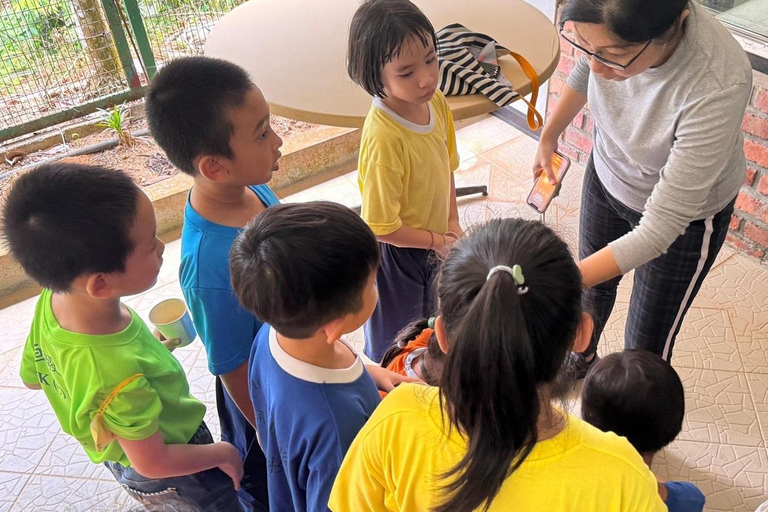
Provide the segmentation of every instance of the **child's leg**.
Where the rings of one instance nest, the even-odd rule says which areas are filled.
[[[244,416],[226,391],[221,379],[217,376],[215,380],[217,409],[220,424],[222,440],[230,443],[236,447],[243,459],[244,473],[240,490],[238,494],[241,504],[246,511],[265,512],[269,510],[266,459],[261,448],[258,443],[255,430]]]
[[[379,296],[378,304],[371,318],[365,325],[365,353],[371,360],[378,362],[392,343],[396,334],[412,320],[425,317],[424,306],[435,265],[431,251],[420,249],[400,248],[381,242],[382,262],[378,271],[376,283]]]
[[[149,479],[142,476],[133,469],[114,462],[105,462],[106,466],[125,490],[151,512],[171,511],[178,512],[238,512],[242,510],[231,478],[217,468],[186,476],[162,479]],[[209,444],[213,442],[212,436],[203,422],[188,444]]]

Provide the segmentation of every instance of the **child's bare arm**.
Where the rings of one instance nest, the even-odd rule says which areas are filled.
[[[239,489],[240,484],[243,474],[243,463],[237,450],[230,443],[220,442],[206,445],[184,444],[165,444],[162,433],[158,431],[150,437],[139,441],[130,440],[118,437],[118,441],[134,469],[144,477],[156,479],[189,475],[217,467],[232,478],[235,489]]]
[[[390,234],[377,236],[377,240],[399,247],[406,247],[426,249],[431,249],[439,251],[447,247],[457,239],[450,234],[432,233],[430,231],[413,228],[404,224],[399,228]]]
[[[448,221],[449,231],[460,237],[463,235],[463,231],[460,225],[457,203],[456,191],[454,175],[451,173],[450,202],[449,218]]]
[[[250,397],[248,383],[248,362],[246,361],[230,373],[219,375],[228,393],[239,409],[251,425],[255,427],[255,416],[252,403]]]

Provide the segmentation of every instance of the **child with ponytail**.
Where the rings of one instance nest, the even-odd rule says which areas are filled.
[[[442,266],[438,288],[439,312],[434,325],[438,345],[447,354],[438,387],[404,384],[394,390],[378,407],[353,442],[343,462],[328,504],[332,511],[489,511],[626,512],[661,512],[667,510],[658,493],[656,479],[628,440],[599,430],[552,405],[555,379],[569,351],[586,349],[592,333],[592,319],[581,311],[582,277],[565,243],[541,223],[516,219],[494,219],[457,243]]]

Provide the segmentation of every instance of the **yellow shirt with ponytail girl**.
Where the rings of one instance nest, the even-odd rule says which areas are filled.
[[[397,511],[427,511],[441,502],[442,474],[456,464],[466,451],[466,440],[454,429],[446,434],[449,423],[443,416],[436,387],[403,384],[394,390],[380,405],[359,433],[346,455],[332,491],[329,506],[334,512]],[[569,414],[564,429],[552,438],[537,443],[531,453],[514,473],[506,479],[489,507],[489,512],[666,512],[667,508],[659,497],[656,478],[627,440],[610,433],[605,433]]]

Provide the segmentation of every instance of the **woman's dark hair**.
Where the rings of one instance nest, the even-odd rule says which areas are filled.
[[[605,24],[609,31],[625,41],[632,43],[644,43],[650,40],[657,40],[665,43],[675,32],[671,30],[688,4],[690,0],[565,0],[561,8],[560,17],[560,24],[568,21],[580,23]]]
[[[443,265],[438,286],[439,303],[450,346],[440,382],[440,397],[449,421],[467,439],[467,452],[455,466],[443,475],[448,499],[434,510],[441,512],[487,509],[505,481],[523,462],[537,442],[537,422],[540,412],[539,386],[554,381],[574,340],[581,318],[582,277],[565,243],[550,229],[539,222],[520,219],[494,219],[470,234],[452,249]],[[490,269],[500,265],[508,267],[521,266],[525,285],[519,286],[507,270],[489,274]]]
[[[613,432],[628,439],[639,453],[655,453],[671,443],[681,431],[685,410],[684,388],[678,374],[664,359],[652,353],[637,349],[631,349],[609,355],[599,361],[590,369],[582,388],[582,418],[601,430]]]
[[[380,366],[386,368],[396,357],[402,353],[404,348],[412,341],[416,339],[423,331],[429,327],[429,319],[425,318],[410,323],[401,330],[395,337],[395,342],[385,353],[381,361]],[[441,349],[434,332],[430,337],[427,347],[426,358],[429,364],[429,377],[425,380],[428,385],[438,385],[440,377],[442,373],[446,355]]]
[[[357,10],[352,20],[348,42],[347,61],[347,70],[350,78],[373,96],[382,98],[386,96],[381,76],[382,68],[391,60],[398,57],[404,44],[409,37],[416,37],[426,48],[431,41],[437,51],[437,41],[434,29],[431,23],[421,10],[408,0],[367,0]]]

